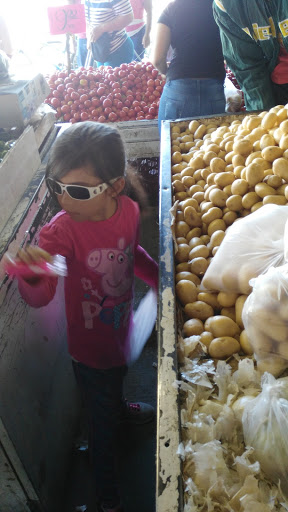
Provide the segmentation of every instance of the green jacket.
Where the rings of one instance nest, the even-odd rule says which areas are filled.
[[[235,75],[244,94],[247,110],[266,110],[274,106],[275,102],[270,75],[277,63],[280,45],[279,40],[283,42],[284,46],[288,52],[288,0],[214,0],[213,7],[215,20],[219,27],[224,57],[229,67]]]

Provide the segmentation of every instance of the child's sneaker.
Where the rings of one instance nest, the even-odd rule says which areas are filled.
[[[125,400],[125,405],[126,409],[125,414],[123,418],[123,421],[140,425],[148,423],[154,420],[155,412],[154,408],[150,405],[142,402],[132,403]]]

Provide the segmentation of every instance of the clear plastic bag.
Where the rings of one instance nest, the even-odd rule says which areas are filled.
[[[53,256],[51,262],[46,261],[42,260],[36,263],[31,264],[27,264],[22,261],[16,261],[13,257],[6,253],[5,260],[5,272],[12,277],[20,277],[25,278],[38,277],[46,275],[51,276],[67,276],[66,258],[58,254]]]
[[[277,268],[272,267],[264,274],[251,281],[253,290],[245,302],[242,313],[242,318],[245,329],[251,345],[254,351],[258,369],[262,372],[268,371],[277,377],[284,369],[288,367],[288,264]]]
[[[257,397],[246,404],[243,415],[242,420],[244,439],[246,446],[251,446],[254,450],[254,457],[259,461],[262,470],[268,478],[277,484],[280,479],[281,489],[284,494],[288,497],[288,387],[288,378],[278,379],[277,381],[270,373],[265,373],[262,378],[262,391]]]
[[[130,365],[138,359],[143,349],[145,344],[149,338],[153,329],[157,316],[157,295],[154,289],[150,289],[143,299],[141,301],[134,315],[132,332],[130,336],[130,346],[127,361]]]
[[[285,256],[287,249],[284,244],[284,239],[285,225],[288,218],[288,207],[268,204],[255,211],[255,212],[237,221],[227,229],[225,236],[217,252],[208,268],[202,281],[203,285],[206,289],[220,291],[225,291],[243,294],[249,294],[251,291],[250,279],[254,278],[263,273],[271,266],[277,267],[285,264]]]

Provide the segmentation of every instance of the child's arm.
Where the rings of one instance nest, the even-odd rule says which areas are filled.
[[[67,259],[71,258],[73,252],[72,247],[65,224],[63,226],[63,216],[60,212],[46,225],[41,230],[39,238],[39,247],[33,246],[27,247],[24,254],[20,252],[19,256],[27,263],[27,257],[35,261],[40,258],[45,259],[49,261],[54,255],[59,254]],[[58,278],[53,276],[45,276],[26,282],[22,279],[19,280],[19,291],[26,302],[33,307],[41,307],[47,305],[54,297],[57,285]]]
[[[41,307],[46,305],[53,299],[57,285],[57,277],[44,275],[45,276],[38,276],[36,275],[32,277],[24,277],[18,276],[18,285],[19,291],[24,300],[32,307]],[[49,253],[38,247],[28,246],[26,248],[18,251],[16,260],[24,263],[30,265],[36,264],[43,260],[49,262],[53,259]]]
[[[135,250],[135,265],[134,272],[136,276],[146,282],[146,283],[157,291],[158,289],[158,265],[138,243]]]
[[[57,277],[47,276],[39,278],[34,283],[25,281],[23,278],[18,278],[18,285],[19,291],[23,299],[31,306],[37,308],[42,307],[48,304],[54,297],[58,281]]]

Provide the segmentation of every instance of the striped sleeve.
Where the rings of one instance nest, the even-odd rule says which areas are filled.
[[[133,11],[131,5],[130,0],[112,0],[113,9],[116,15],[119,16],[123,16],[132,13],[133,15]]]

